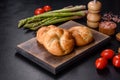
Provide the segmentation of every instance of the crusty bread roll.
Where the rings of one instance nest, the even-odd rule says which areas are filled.
[[[76,27],[71,27],[69,30],[72,34],[75,39],[75,42],[77,46],[83,46],[89,44],[92,40],[93,42],[93,36],[91,31],[88,27],[82,26],[74,26]]]
[[[47,27],[41,28],[39,29],[37,33],[36,40],[37,38],[38,43],[43,44],[43,45],[48,51],[49,52],[54,55],[57,56],[62,56],[68,54],[73,50],[75,42],[74,43],[74,39],[71,33],[68,31],[58,27],[56,27],[52,25]]]
[[[49,25],[51,26],[46,27],[48,26],[43,27],[38,30],[36,35],[37,41],[41,44],[43,44],[44,39],[44,35],[45,36],[47,31],[51,28],[55,28],[55,26],[53,25]]]

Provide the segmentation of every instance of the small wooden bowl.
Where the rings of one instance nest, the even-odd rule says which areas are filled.
[[[102,21],[104,22],[100,22],[99,27],[99,31],[105,34],[111,36],[112,34],[113,36],[116,30],[117,24],[115,22],[109,21]]]

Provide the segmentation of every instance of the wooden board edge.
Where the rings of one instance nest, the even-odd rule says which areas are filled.
[[[84,57],[89,54],[85,54],[87,53],[91,54],[94,50],[94,49],[98,49],[100,45],[101,47],[106,45],[108,43],[109,43],[109,42],[111,38],[112,37],[108,37],[108,38],[104,40],[97,45],[90,48],[86,51],[83,52],[83,53],[76,56],[70,60],[65,63],[64,63],[56,68],[56,74],[62,71],[62,69],[63,71],[65,67],[66,68],[73,64],[75,64],[73,63]],[[106,44],[104,44],[105,42]],[[68,64],[69,64],[69,65],[68,66]]]
[[[98,45],[96,45],[90,48],[86,51],[81,54],[80,54],[77,56],[76,56],[70,60],[64,63],[63,64],[56,67],[55,68],[47,64],[46,64],[41,60],[30,54],[29,55],[27,51],[23,51],[25,50],[21,48],[20,45],[17,45],[17,49],[18,53],[22,55],[30,60],[35,63],[39,65],[43,68],[50,72],[51,72],[51,73],[56,75],[57,74],[63,70],[71,65],[77,60],[81,57],[83,57],[88,54],[84,54],[92,50],[93,50],[95,49],[93,48],[98,49],[99,45],[100,46],[106,45],[103,43],[108,43],[110,39],[110,36],[105,35],[101,33],[101,35],[107,36],[105,37],[107,38],[103,39],[103,41],[98,43]],[[79,25],[79,23],[72,21],[70,22],[74,22],[74,23]],[[33,37],[32,40],[34,39]]]
[[[32,55],[27,53],[27,52],[23,50],[18,46],[17,45],[16,51],[17,49],[17,54],[20,54],[21,55],[27,59],[35,63],[40,66],[47,71],[51,72],[52,74],[56,74],[56,69],[47,64],[43,63],[45,62],[39,61],[41,60]]]

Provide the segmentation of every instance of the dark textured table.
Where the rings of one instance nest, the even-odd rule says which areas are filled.
[[[114,36],[112,36],[111,41],[103,47],[101,47],[97,50],[93,51],[93,53],[82,58],[71,66],[60,73],[56,75],[54,75],[50,73],[34,63],[29,60],[18,54],[17,53],[16,48],[18,44],[30,39],[34,37],[35,36],[34,32],[23,29],[24,28],[18,29],[17,26],[18,22],[20,19],[32,16],[33,14],[34,9],[41,7],[48,4],[49,5],[51,5],[53,9],[58,9],[62,8],[66,6],[73,5],[78,5],[83,4],[87,5],[87,3],[91,0],[1,0],[0,3],[0,80],[97,80],[119,80],[120,78],[120,69],[115,69],[109,61],[109,63],[106,69],[102,71],[97,71],[94,65],[95,60],[100,56],[100,52],[104,49],[109,48],[111,48],[117,52],[118,47],[120,47],[120,42],[117,41]],[[120,2],[119,0],[100,0],[102,3],[103,4],[102,13],[109,12],[111,12],[115,14],[119,14],[120,6],[119,4]],[[85,22],[81,20],[76,20],[77,22],[85,24],[87,22]],[[120,25],[118,23],[117,31],[115,32],[120,32]]]

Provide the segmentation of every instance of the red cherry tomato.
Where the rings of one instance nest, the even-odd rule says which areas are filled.
[[[101,70],[105,68],[106,67],[108,62],[107,59],[106,59],[102,57],[98,58],[95,62],[95,65],[97,69]]]
[[[51,10],[52,9],[51,6],[47,5],[42,8],[46,11],[46,12]]]
[[[38,15],[39,14],[44,13],[44,9],[40,8],[37,8],[36,10],[35,8],[34,15]]]
[[[120,53],[119,55],[115,55],[113,58],[113,61],[112,62],[115,67],[120,68]]]
[[[101,52],[101,57],[103,57],[107,59],[112,59],[112,58],[114,55],[115,54],[113,50],[111,49],[106,49]]]

